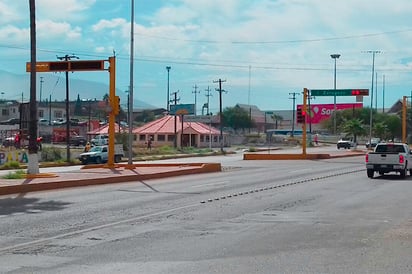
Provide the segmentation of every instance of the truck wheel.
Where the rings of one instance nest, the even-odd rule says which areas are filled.
[[[119,155],[115,155],[114,161],[115,163],[119,163],[121,160],[121,156]]]
[[[367,169],[367,175],[369,178],[373,178],[374,174],[374,170],[370,169]]]
[[[400,176],[401,178],[405,178],[407,169],[406,170],[406,166],[405,169],[401,170],[400,172]]]
[[[101,157],[96,157],[95,161],[97,164],[101,164],[102,162],[102,161]]]

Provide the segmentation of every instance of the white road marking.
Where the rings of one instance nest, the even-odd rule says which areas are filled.
[[[212,186],[223,185],[228,183],[231,181],[223,181],[221,182],[211,183],[198,185],[192,186],[194,188],[208,186]]]

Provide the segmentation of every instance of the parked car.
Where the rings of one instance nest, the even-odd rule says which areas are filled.
[[[99,135],[95,136],[92,140],[91,138],[91,145],[95,146],[106,145],[108,144],[108,137],[109,139],[108,135]]]
[[[95,163],[100,164],[108,161],[108,148],[107,144],[102,146],[95,146],[91,148],[88,152],[81,153],[78,158],[83,163],[81,164]],[[115,144],[114,149],[114,162],[117,162],[116,163],[121,161],[122,157],[124,157],[123,144]]]
[[[74,146],[85,146],[87,142],[87,138],[86,137],[77,135],[78,136],[71,136],[70,139],[70,144]]]
[[[346,138],[341,138],[337,143],[337,149],[343,148],[345,149],[349,149],[356,146],[356,144],[353,140],[352,138],[344,137]]]
[[[12,118],[2,121],[0,121],[0,124],[3,125],[11,125],[20,124],[20,119],[18,118]]]
[[[62,118],[58,118],[58,119],[52,121],[52,125],[64,125],[66,124],[66,120]]]
[[[372,147],[371,148],[377,147],[376,146],[377,144],[381,142],[380,138],[371,138],[371,143],[369,146],[369,140],[366,144],[366,148]]]
[[[39,119],[38,124],[41,125],[49,125],[49,120],[47,119],[41,118],[43,119]]]
[[[5,138],[2,142],[2,146],[7,147],[14,146],[15,144],[14,137],[9,137]]]

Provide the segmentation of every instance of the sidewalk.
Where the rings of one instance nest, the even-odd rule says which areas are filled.
[[[210,172],[216,172],[221,171],[221,167],[220,163],[190,163],[188,164],[134,164],[130,166],[126,164],[118,164],[113,168],[109,168],[102,165],[91,165],[85,166],[79,170],[74,171],[51,173],[28,174],[26,179],[0,179],[0,195],[4,195],[56,189],[91,185],[108,184],[135,181],[162,178],[176,176]]]

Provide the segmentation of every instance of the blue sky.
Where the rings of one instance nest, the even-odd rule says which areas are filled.
[[[410,17],[412,13],[412,0],[356,0],[336,1],[314,0],[167,0],[135,0],[134,98],[159,107],[166,107],[167,95],[167,66],[171,66],[170,75],[170,92],[179,91],[180,103],[187,104],[194,103],[196,85],[198,111],[207,100],[205,91],[209,86],[211,90],[210,104],[212,112],[218,112],[219,104],[216,80],[224,78],[223,88],[228,92],[223,94],[223,107],[232,106],[237,103],[257,105],[261,110],[292,109],[291,92],[301,93],[304,87],[311,89],[332,89],[334,85],[334,61],[329,55],[336,53],[342,55],[337,61],[337,88],[371,88],[372,54],[365,52],[371,50],[382,51],[374,58],[377,75],[378,108],[382,106],[383,77],[385,77],[385,106],[388,107],[403,96],[412,94],[412,29]],[[82,60],[107,59],[115,51],[117,58],[117,89],[126,91],[129,85],[130,43],[130,0],[36,0],[38,61],[54,61],[58,55],[74,54]],[[0,0],[0,70],[25,75],[25,63],[30,59],[29,14],[28,1]],[[108,83],[108,75],[101,72],[70,73],[70,79],[80,79]],[[333,103],[333,97],[317,97],[313,103]],[[351,97],[337,97],[337,103],[353,103],[356,99]],[[370,97],[364,97],[364,104],[370,106]],[[80,96],[87,98],[87,91],[80,91]],[[301,103],[301,95],[296,103]]]

